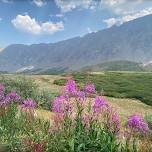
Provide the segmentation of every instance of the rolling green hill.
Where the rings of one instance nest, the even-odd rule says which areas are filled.
[[[78,82],[80,86],[84,86],[83,85],[88,82],[94,83],[98,92],[99,93],[100,93],[107,96],[121,98],[127,98],[138,99],[147,104],[152,106],[152,73],[144,72],[106,72],[102,74],[97,74],[81,73],[77,73],[73,74],[73,78]],[[61,79],[59,80],[55,80],[54,83],[58,85],[63,85],[66,83],[66,79]]]
[[[126,61],[120,60],[118,61],[114,61],[106,62],[99,64],[94,65],[92,66],[88,66],[81,69],[81,71],[91,71],[95,72],[104,71],[145,71],[144,66],[143,68],[142,64],[130,61]]]

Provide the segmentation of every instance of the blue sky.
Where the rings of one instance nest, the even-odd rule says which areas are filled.
[[[128,21],[147,15],[152,14],[152,0],[0,0],[0,49],[10,44],[17,43],[27,44],[38,43],[51,43],[62,40],[77,36],[82,36],[88,33],[95,32],[103,29],[108,28],[114,25],[120,25]]]

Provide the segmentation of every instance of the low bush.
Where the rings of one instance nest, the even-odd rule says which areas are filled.
[[[10,77],[4,76],[0,76],[0,82],[4,84],[6,86],[5,88],[5,92],[8,93],[12,91],[14,91],[20,95],[24,99],[26,99],[31,98],[37,102],[39,106],[45,109],[50,109],[51,103],[51,102],[56,95],[55,94],[51,94],[49,90],[40,90],[38,86],[33,80],[34,79],[27,78],[23,76],[14,76]]]
[[[65,85],[67,80],[65,79],[60,79],[58,80],[54,80],[54,84],[61,86]]]

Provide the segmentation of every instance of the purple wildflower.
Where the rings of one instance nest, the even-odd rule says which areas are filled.
[[[6,96],[1,102],[1,106],[5,106],[10,104],[11,102],[11,101],[10,97]]]
[[[120,115],[116,112],[115,111],[112,115],[112,122],[114,134],[115,133],[118,135],[120,131],[121,125],[120,119]]]
[[[143,135],[148,133],[149,132],[149,128],[147,123],[145,121],[142,116],[138,115],[135,114],[135,115],[130,116],[128,121],[128,125],[127,125],[130,130],[131,130],[133,134],[138,134]]]
[[[64,112],[63,107],[64,106],[62,106],[65,99],[64,96],[60,96],[56,98],[53,103],[53,111],[59,113],[63,113]]]
[[[28,100],[23,101],[22,108],[30,108],[35,109],[37,107],[37,103],[31,99],[26,99]]]
[[[66,91],[65,89],[66,93],[66,94],[70,94],[75,95],[77,91],[77,89],[76,82],[74,80],[70,79],[71,80],[68,80],[66,84],[66,89],[65,87]]]
[[[107,101],[102,97],[101,96],[97,96],[95,100],[95,102],[93,106],[93,109],[95,113],[99,113],[103,110],[101,109],[108,106],[108,105]]]
[[[56,98],[53,103],[53,111],[57,113],[63,113],[67,111],[70,112],[72,111],[72,106],[69,101],[68,102],[64,96],[60,96]]]
[[[85,100],[85,92],[83,91],[78,91],[77,94],[78,100],[83,101]]]
[[[88,84],[87,86],[86,84],[85,91],[88,93],[95,93],[96,92],[95,85],[93,84]]]
[[[3,107],[4,105],[4,107],[12,103],[13,102],[18,102],[22,99],[21,98],[16,92],[12,92],[8,94],[5,96],[5,88],[3,84],[0,84],[0,107]]]
[[[14,102],[12,101],[18,102],[22,99],[21,98],[16,92],[12,92],[10,93],[5,97],[11,100],[10,101],[10,102]]]

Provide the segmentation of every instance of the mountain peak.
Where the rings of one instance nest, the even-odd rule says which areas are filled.
[[[109,61],[121,60],[125,60],[143,63],[147,62],[152,60],[152,28],[151,30],[152,24],[152,15],[147,15],[149,16],[142,17],[138,19],[128,22],[120,26],[116,26],[103,30],[93,33],[88,34],[82,37],[76,37],[66,40],[54,43],[44,44],[45,43],[28,45],[20,44],[14,44],[7,47],[4,50],[0,55],[0,70],[11,71],[15,71],[31,65],[35,68],[56,68],[60,67],[75,70],[80,69],[86,66],[93,65]]]

